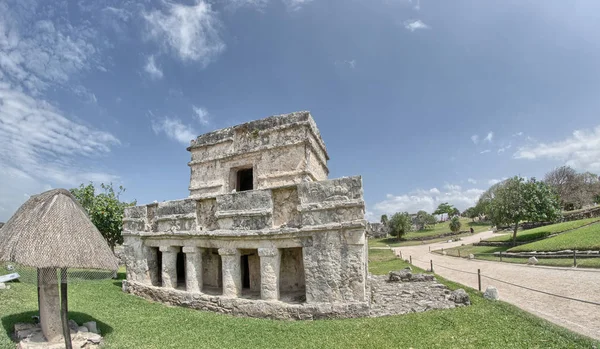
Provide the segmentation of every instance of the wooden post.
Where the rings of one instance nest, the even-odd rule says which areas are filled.
[[[68,309],[67,286],[67,268],[61,268],[61,281],[60,285],[61,293],[60,291],[61,301],[61,316],[63,331],[64,340],[66,349],[72,349],[71,337],[70,336],[70,330],[68,324]]]
[[[481,277],[480,270],[479,268],[477,272],[478,278],[478,289],[481,293]]]
[[[409,256],[410,263],[412,266],[412,256]]]
[[[500,262],[502,262],[502,252],[500,252]]]
[[[432,274],[434,271],[433,267],[433,263],[431,259],[430,260],[430,266]]]
[[[461,257],[460,249],[458,249],[458,257]]]
[[[573,261],[574,259],[573,265],[574,267],[578,267],[577,266],[576,251],[573,251]]]
[[[37,290],[38,308],[38,313],[41,308],[40,305],[41,305],[40,296],[40,283],[42,282],[41,273],[41,272],[39,268],[37,268]],[[41,318],[41,314],[39,313],[38,314]]]

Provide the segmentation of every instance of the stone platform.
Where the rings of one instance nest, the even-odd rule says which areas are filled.
[[[413,274],[410,279],[405,278],[390,282],[390,276],[370,275],[369,280],[370,289],[368,290],[370,302],[336,303],[305,303],[263,300],[234,297],[226,297],[201,293],[193,293],[181,290],[150,286],[137,282],[123,281],[123,289],[132,294],[154,301],[170,305],[240,316],[284,320],[307,320],[366,317],[376,317],[421,312],[433,309],[449,309],[470,304],[468,297],[462,290],[451,291],[444,285],[439,283],[432,275],[420,274]]]
[[[40,324],[20,323],[14,325],[14,337],[18,342],[16,349],[65,349],[64,338],[61,336],[51,342],[45,340]],[[73,349],[78,348],[94,349],[99,348],[103,341],[102,336],[98,332],[95,322],[89,322],[83,325],[89,326],[78,326],[73,320],[69,320],[69,324]]]

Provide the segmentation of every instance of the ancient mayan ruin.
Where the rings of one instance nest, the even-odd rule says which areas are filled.
[[[274,116],[198,136],[189,146],[191,175],[188,198],[128,208],[125,212],[124,225],[125,250],[127,269],[127,290],[169,303],[194,302],[193,307],[258,316],[301,318],[321,313],[325,316],[344,307],[367,308],[367,249],[365,241],[365,210],[361,177],[328,179],[328,153],[310,112],[298,112],[285,115]],[[277,311],[265,307],[266,302],[277,301]]]
[[[328,179],[328,153],[310,112],[298,112],[254,121],[205,134],[192,141],[189,147],[191,175],[188,198],[126,208],[124,220],[124,252],[128,278],[123,283],[124,291],[163,303],[244,316],[284,319],[310,319],[389,315],[458,306],[468,303],[468,297],[454,295],[443,285],[437,283],[432,275],[413,274],[408,270],[390,273],[390,277],[369,275],[368,270],[367,226],[361,176]]]

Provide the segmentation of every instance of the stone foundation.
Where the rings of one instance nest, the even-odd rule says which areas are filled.
[[[423,277],[419,274],[410,281],[390,282],[387,276],[369,276],[370,291],[370,302],[324,303],[299,303],[217,296],[200,293],[192,293],[180,290],[149,286],[140,283],[123,281],[123,290],[146,299],[174,306],[182,306],[194,309],[214,312],[238,316],[284,320],[306,320],[375,317],[386,316],[428,311],[434,309],[449,309],[470,304],[463,302],[456,302],[458,298],[454,296],[457,291],[452,292],[444,285],[439,283],[432,277]]]

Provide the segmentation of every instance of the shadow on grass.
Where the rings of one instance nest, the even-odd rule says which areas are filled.
[[[7,335],[12,341],[16,342],[14,335],[14,325],[18,323],[33,323],[32,316],[39,316],[39,311],[29,311],[26,312],[8,315],[1,318],[2,325]],[[91,321],[95,321],[102,336],[113,332],[113,328],[107,324],[96,319],[87,314],[79,312],[69,312],[68,317],[81,325],[83,323]]]

